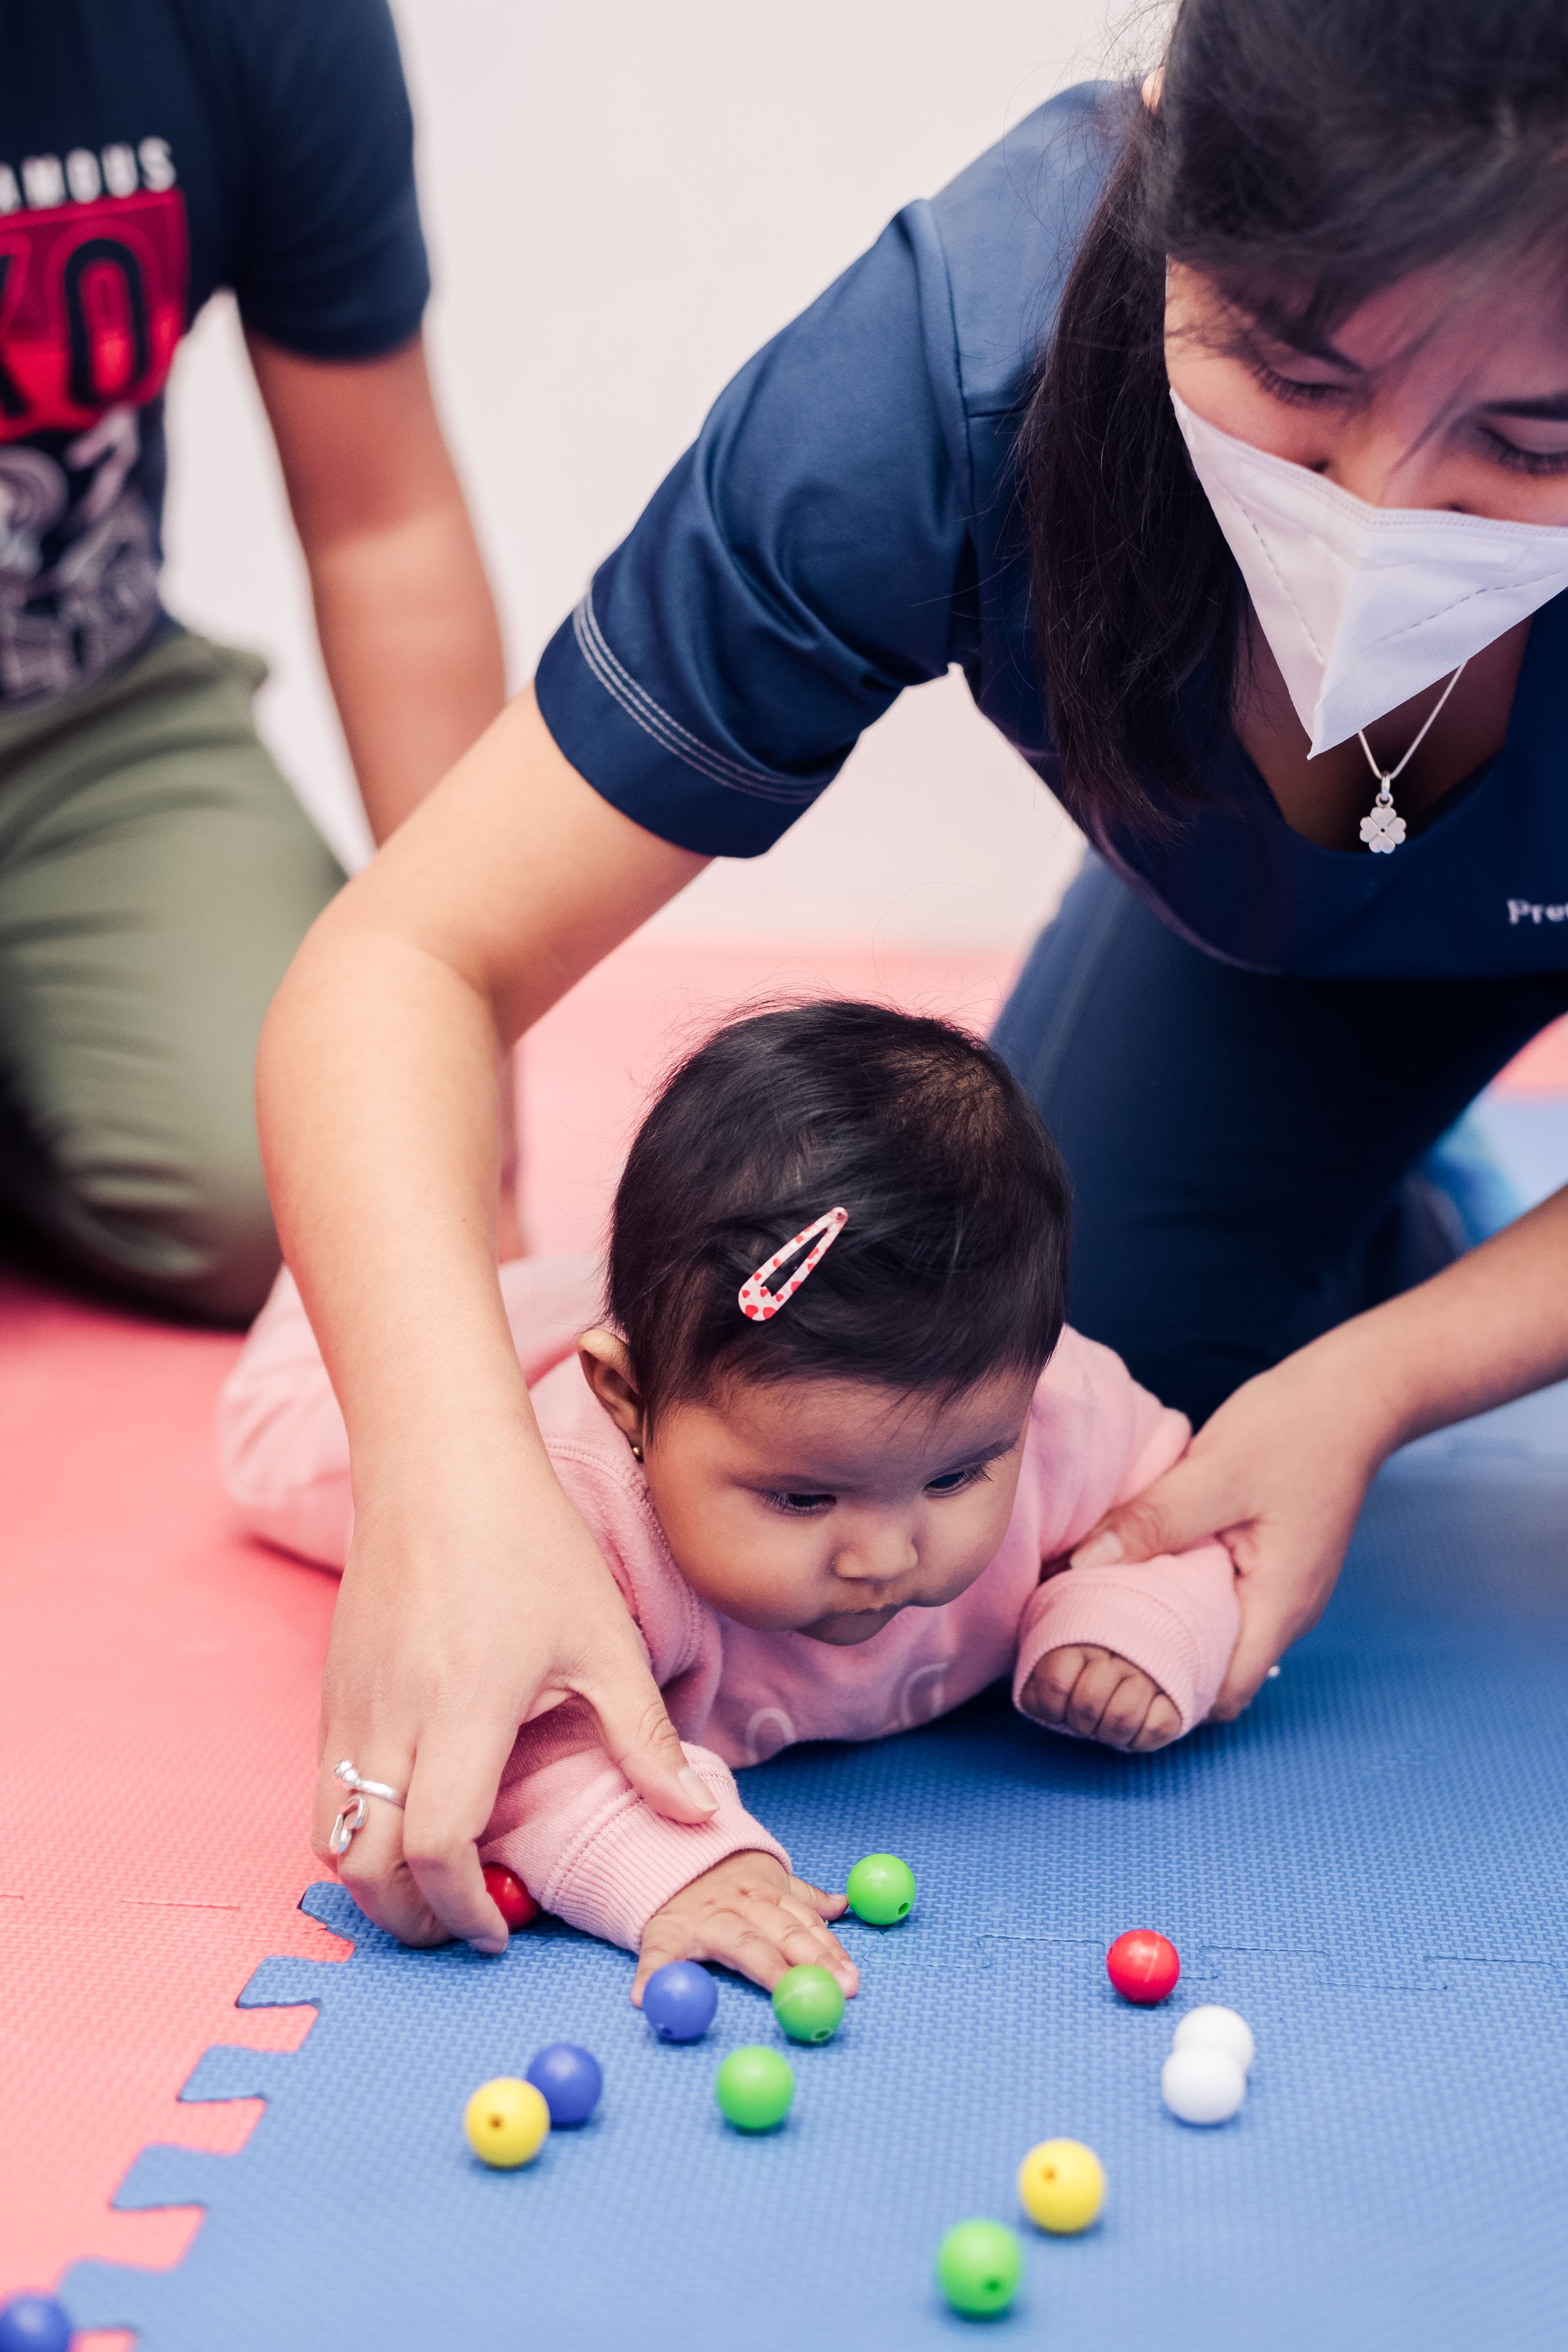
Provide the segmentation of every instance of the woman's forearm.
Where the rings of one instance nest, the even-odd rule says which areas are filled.
[[[258,1097],[268,1177],[285,1254],[295,1271],[352,1434],[358,1484],[435,1442],[446,1410],[510,1416],[525,1438],[532,1423],[499,1299],[494,1240],[500,1160],[496,1028],[484,997],[466,980],[420,949],[354,924],[322,925],[303,949],[269,1013],[258,1066]]]
[[[607,1753],[656,1810],[681,1822],[705,1819],[712,1801],[689,1770],[618,1589],[544,1455],[502,1307],[495,1259],[499,1050],[697,870],[701,861],[655,839],[610,807],[568,766],[526,695],[504,713],[317,922],[280,989],[265,1027],[258,1061],[258,1115],[279,1226],[349,1428],[355,1517],[324,1671],[314,1839],[322,1856],[342,1793],[331,1775],[338,1758],[406,1792],[405,1811],[377,1802],[339,1864],[344,1880],[377,1923],[414,1943],[463,1935],[489,1950],[505,1940],[505,1926],[483,1885],[476,1849],[519,1724],[570,1692],[595,1706]]]
[[[1345,1397],[1364,1413],[1380,1458],[1416,1436],[1480,1412],[1568,1375],[1568,1192],[1566,1188],[1426,1282],[1331,1331],[1290,1361],[1302,1377],[1342,1386]]]
[[[258,1118],[279,1229],[344,1410],[361,1476],[380,1462],[446,1413],[505,1412],[531,1426],[500,1306],[493,1242],[498,1168],[497,1053],[701,866],[702,861],[656,839],[612,809],[569,768],[526,694],[511,705],[315,925],[281,986],[264,1029],[258,1062]]]

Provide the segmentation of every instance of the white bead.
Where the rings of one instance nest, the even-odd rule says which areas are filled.
[[[1173,2050],[1162,2069],[1161,2086],[1164,2104],[1178,2118],[1189,2124],[1209,2126],[1224,2122],[1238,2112],[1246,2095],[1246,2074],[1236,2058],[1224,2050],[1202,2044]]]
[[[1234,2010],[1219,2005],[1201,2005],[1182,2016],[1173,2035],[1173,2049],[1179,2050],[1193,2047],[1220,2048],[1235,2058],[1245,2073],[1249,2071],[1255,2056],[1255,2038],[1246,2021]]]

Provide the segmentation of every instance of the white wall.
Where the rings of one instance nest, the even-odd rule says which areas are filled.
[[[395,0],[418,123],[422,195],[438,290],[428,322],[443,405],[501,604],[513,677],[520,682],[603,553],[619,539],[733,368],[867,245],[902,202],[932,190],[1058,86],[1104,68],[1110,48],[1091,0],[792,0],[788,9],[698,0]],[[1053,906],[1078,855],[1068,823],[951,678],[910,695],[868,737],[835,789],[767,858],[716,867],[658,920],[663,929],[1020,942]],[[342,855],[363,855],[363,824],[311,635],[301,568],[229,301],[213,303],[179,359],[172,389],[169,604],[194,625],[263,649],[274,666],[262,723],[302,798]]]

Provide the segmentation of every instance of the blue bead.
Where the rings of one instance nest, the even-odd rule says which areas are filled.
[[[718,1989],[711,1976],[696,1962],[679,1961],[668,1964],[652,1974],[644,1990],[643,2012],[663,2040],[684,2042],[700,2038],[713,2020],[718,2001]]]
[[[72,2334],[71,2323],[63,2306],[54,2297],[23,2293],[0,2306],[0,2352],[68,2352]]]
[[[578,2046],[562,2042],[544,2047],[534,2055],[525,2078],[540,2091],[547,2103],[552,2126],[575,2126],[586,2120],[597,2105],[603,2089],[602,2070],[592,2053]]]

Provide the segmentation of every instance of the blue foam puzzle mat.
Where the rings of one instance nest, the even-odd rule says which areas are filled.
[[[779,2038],[764,1995],[726,1976],[710,2036],[685,2049],[660,2044],[626,2001],[629,1958],[543,1922],[499,1958],[405,1952],[364,1922],[336,1886],[312,1888],[305,1907],[356,1945],[346,1964],[265,1963],[240,2005],[315,2002],[321,2014],[297,2053],[210,2051],[184,2089],[192,2100],[261,2095],[268,2106],[239,2155],[149,2148],[119,2193],[122,2206],[199,2203],[209,2209],[186,2260],[169,2273],[79,2264],[63,2288],[77,2324],[132,2326],[146,2352],[404,2352],[547,2344],[559,2352],[796,2352],[803,2342],[916,2351],[967,2334],[934,2294],[931,2255],[943,2228],[971,2214],[1016,2221],[1013,2172],[1035,2140],[1067,2133],[1096,2147],[1110,2177],[1104,2221],[1082,2240],[1026,2235],[1025,2287],[997,2338],[1068,2346],[1155,2338],[1163,2351],[1442,2352],[1506,2339],[1514,2352],[1562,2352],[1568,2326],[1568,1409],[1560,1391],[1409,1449],[1379,1481],[1332,1608],[1244,1719],[1148,1759],[1125,1759],[1030,1729],[994,1694],[935,1725],[874,1747],[799,1749],[747,1776],[748,1797],[810,1873],[837,1885],[866,1849],[903,1853],[921,1882],[917,1913],[896,1930],[845,1927],[865,1980],[834,2043],[795,2051],[795,2111],[778,2135],[748,2140],[721,2121],[710,2085],[725,2049]],[[606,2077],[601,2111],[519,2174],[487,2173],[466,2151],[459,2115],[470,2089],[563,2037],[595,2050]],[[1176,2012],[1202,2000],[1233,2003],[1254,2022],[1260,2052],[1241,2116],[1214,2133],[1183,2127],[1161,2109],[1157,2078]],[[1174,1937],[1185,1972],[1168,2009],[1138,2012],[1118,2002],[1102,1971],[1110,1938],[1142,1923]]]

